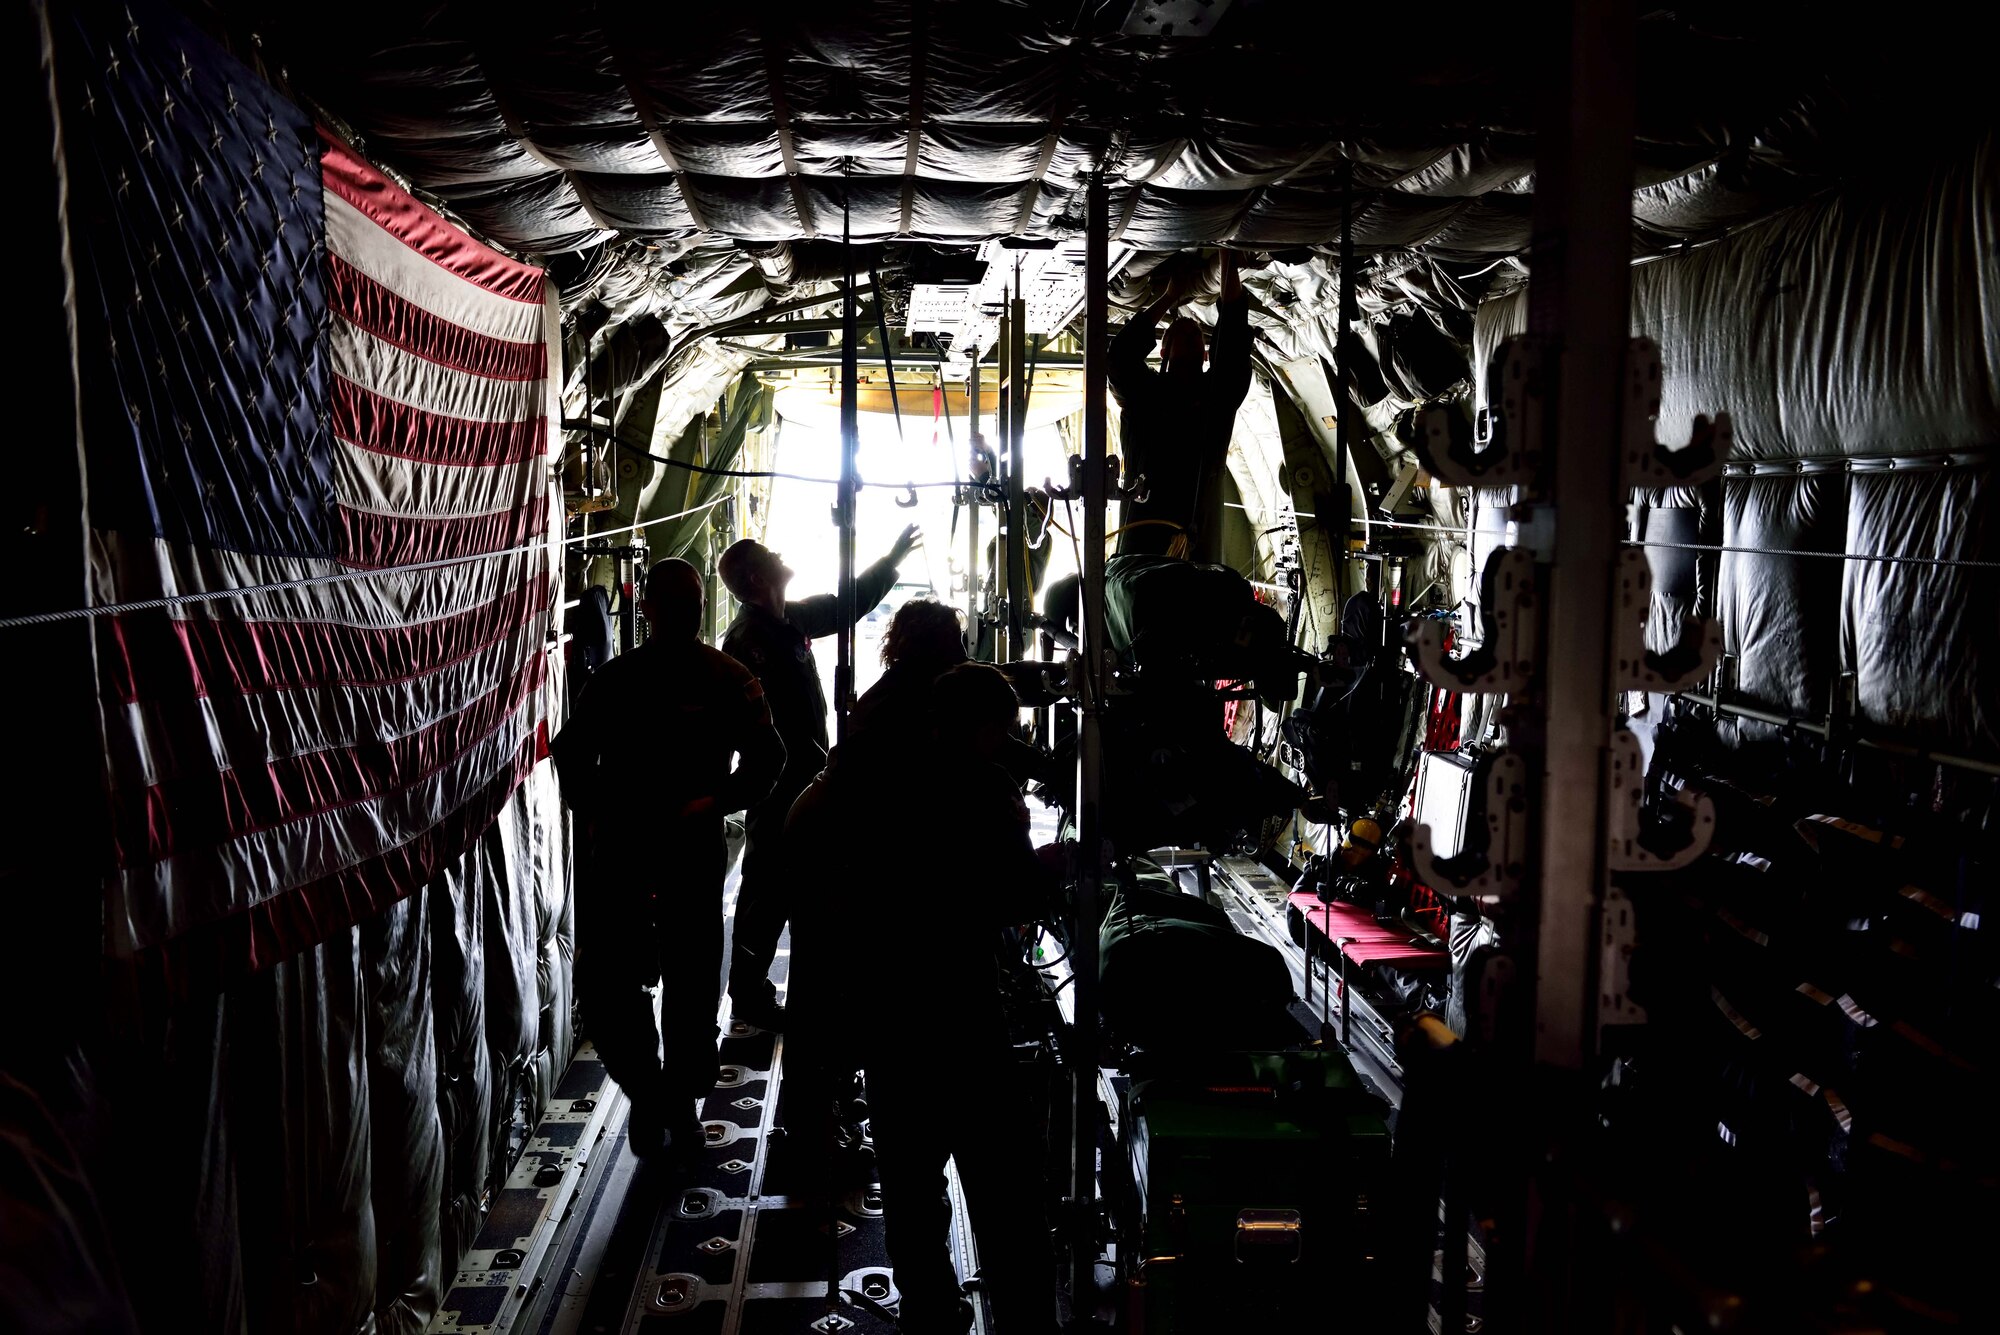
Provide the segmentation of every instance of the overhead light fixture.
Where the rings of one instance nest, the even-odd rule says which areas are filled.
[[[1060,239],[1034,239],[1023,245],[1011,238],[988,240],[977,251],[982,276],[974,283],[916,282],[912,286],[905,332],[910,338],[928,332],[949,339],[942,372],[947,381],[969,377],[973,352],[990,350],[997,342],[999,321],[1010,295],[1019,295],[1026,303],[1026,334],[1053,335],[1067,326],[1081,309],[1084,293],[1084,238],[1072,237]],[[1117,244],[1111,248],[1110,273],[1114,276],[1133,254],[1129,248]]]
[[[1171,37],[1201,37],[1210,33],[1229,6],[1230,0],[1136,0],[1121,30],[1126,35]]]

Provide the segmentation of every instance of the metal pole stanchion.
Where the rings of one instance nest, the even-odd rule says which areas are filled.
[[[1592,1025],[1594,914],[1606,881],[1605,766],[1614,714],[1611,575],[1623,533],[1624,500],[1618,467],[1625,362],[1630,336],[1630,253],[1633,102],[1630,79],[1637,47],[1630,7],[1577,1],[1569,33],[1569,97],[1557,136],[1537,154],[1536,277],[1530,288],[1530,330],[1560,339],[1560,368],[1548,496],[1555,506],[1542,688],[1531,701],[1530,743],[1541,733],[1545,783],[1539,830],[1537,984],[1535,1059],[1571,1071],[1583,1066],[1596,1039]]]
[[[977,498],[980,493],[975,489],[965,493],[973,500],[965,507],[968,520],[967,590],[968,604],[968,622],[971,628],[970,638],[975,647],[980,639],[980,617],[985,613],[981,570],[982,552],[980,533],[980,504]],[[971,375],[968,382],[969,460],[976,460],[984,440],[982,423],[981,349],[974,347],[972,355]]]
[[[1009,338],[1007,350],[1009,385],[1008,391],[1006,511],[1008,586],[1009,595],[1006,608],[1008,656],[1011,660],[1029,657],[1027,563],[1027,530],[1023,455],[1028,392],[1026,377],[1027,306],[1017,287],[1010,309]]]
[[[1006,476],[1011,457],[1008,447],[1012,403],[1014,392],[1012,351],[1014,340],[1010,326],[1012,306],[1011,300],[1000,319],[997,355],[998,378],[995,421],[998,444],[993,453],[993,480],[1001,485],[1001,501],[996,506],[996,537],[993,569],[995,593],[994,604],[985,611],[995,619],[994,662],[1008,662],[1013,655],[1010,614],[1013,572],[1011,556],[1010,507],[1005,503],[1006,489],[1010,484]]]
[[[1504,1244],[1489,1259],[1489,1326],[1498,1331],[1602,1329],[1613,1321],[1602,1258],[1609,1236],[1596,1212],[1583,1162],[1594,1127],[1588,1115],[1595,1053],[1599,914],[1608,878],[1606,781],[1614,715],[1613,578],[1625,507],[1619,461],[1626,357],[1630,339],[1630,265],[1636,24],[1633,6],[1573,0],[1554,11],[1564,21],[1548,34],[1553,102],[1538,136],[1529,333],[1553,340],[1559,369],[1539,507],[1554,507],[1532,519],[1545,613],[1537,681],[1509,701],[1508,745],[1529,763],[1531,820],[1523,892],[1529,921],[1517,925],[1533,1001],[1509,1018],[1498,1059],[1521,1093],[1519,1151],[1496,1229]]]
[[[851,211],[843,189],[843,253],[845,286],[842,305],[841,393],[841,461],[835,518],[838,527],[839,599],[841,626],[837,639],[837,659],[835,688],[836,740],[845,742],[854,686],[854,623],[857,619],[855,569],[855,505],[857,482],[858,425],[858,316],[855,290],[856,274],[850,240]]]
[[[1103,877],[1102,771],[1101,716],[1109,679],[1104,606],[1107,502],[1107,355],[1109,344],[1107,289],[1109,238],[1108,189],[1101,173],[1091,175],[1087,189],[1085,330],[1084,531],[1082,566],[1082,633],[1085,687],[1079,725],[1078,827],[1079,869],[1070,955],[1075,978],[1074,1149],[1072,1192],[1077,1211],[1072,1248],[1072,1300],[1078,1316],[1089,1316],[1095,1285],[1098,1032],[1098,937]]]

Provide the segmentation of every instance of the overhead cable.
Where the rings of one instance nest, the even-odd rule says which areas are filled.
[[[667,466],[685,469],[694,473],[728,477],[758,479],[781,479],[814,484],[839,485],[839,479],[807,476],[787,472],[764,470],[733,470],[693,464],[626,448],[628,452]],[[888,489],[953,487],[964,485],[953,480],[880,482],[871,485]],[[859,485],[864,487],[872,484],[862,481]]]
[[[1466,535],[1466,530],[1434,524],[1414,523],[1376,518],[1357,518],[1349,520],[1351,524],[1411,531],[1431,532],[1463,539]],[[1226,507],[1268,518],[1319,519],[1315,513],[1302,511],[1266,511],[1256,510],[1237,502],[1225,502]]]
[[[619,447],[623,452],[667,466],[703,475],[751,479],[780,479],[821,485],[839,485],[839,479],[808,476],[774,470],[737,470],[697,464],[654,454],[620,441]],[[907,487],[922,488],[953,487],[963,484],[952,480],[915,482],[886,482],[873,485],[898,489]],[[612,435],[607,429],[590,424],[567,421],[563,423],[564,429]]]

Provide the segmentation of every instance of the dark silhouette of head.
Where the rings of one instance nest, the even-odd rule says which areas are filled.
[[[932,686],[931,705],[934,734],[941,744],[989,760],[997,756],[1018,716],[1019,701],[1006,677],[990,665],[967,662],[944,672]]]
[[[723,552],[717,563],[717,573],[733,597],[740,603],[769,607],[774,601],[781,604],[793,571],[784,565],[779,555],[753,539],[746,538],[736,542]]]
[[[908,600],[895,613],[885,634],[881,648],[881,660],[886,668],[901,662],[934,663],[939,671],[965,660],[964,627],[956,607],[930,598]]]
[[[1161,356],[1163,368],[1168,374],[1194,374],[1202,371],[1205,344],[1201,325],[1189,317],[1176,318],[1168,327],[1161,343]]]
[[[704,581],[700,573],[690,562],[677,558],[666,558],[654,564],[647,575],[645,590],[640,606],[657,638],[692,639],[698,634],[705,605]]]

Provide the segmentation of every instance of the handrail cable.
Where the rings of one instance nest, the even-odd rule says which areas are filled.
[[[182,594],[0,619],[0,630],[167,608],[180,604],[222,601],[290,589],[451,567],[475,562],[526,554],[550,546],[544,541],[500,550],[387,567],[349,570],[283,581]],[[562,540],[558,545],[566,547],[631,532],[703,512],[732,498],[724,495],[696,507],[611,530],[592,532]]]

